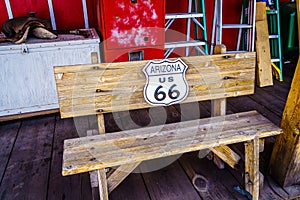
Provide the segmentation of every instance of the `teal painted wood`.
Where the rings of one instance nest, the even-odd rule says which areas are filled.
[[[269,30],[270,46],[271,56],[271,60],[279,69],[279,80],[283,82],[283,75],[282,68],[283,66],[282,53],[280,28],[279,1],[275,0],[274,4],[270,10],[267,10],[268,20]]]

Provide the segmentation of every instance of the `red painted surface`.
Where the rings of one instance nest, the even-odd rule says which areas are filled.
[[[53,4],[56,21],[57,27],[57,29],[69,29],[84,28],[84,21],[83,16],[82,1],[80,0],[71,0],[67,1],[57,0],[52,0]]]
[[[56,19],[57,29],[71,29],[84,28],[84,21],[82,5],[82,0],[63,0],[65,1],[57,0],[52,0]],[[37,12],[36,17],[47,19],[51,20],[50,19],[49,9],[47,0],[23,0],[21,4],[19,0],[9,0],[12,8],[12,12],[14,17],[27,16],[29,12]],[[89,19],[90,27],[95,27],[97,18],[96,15],[96,0],[87,0],[88,13]],[[3,22],[9,19],[8,18],[5,2],[0,0],[0,25],[2,26]]]
[[[8,18],[7,9],[6,11],[5,1],[0,1],[0,27],[2,27],[2,25]]]
[[[53,4],[54,8],[57,26],[58,29],[67,29],[84,28],[84,22],[82,6],[82,0],[53,0]],[[15,17],[27,15],[31,11],[37,12],[37,17],[50,19],[47,0],[10,0],[13,14]],[[224,23],[238,23],[239,21],[242,0],[224,0],[224,5],[223,9],[224,13]],[[187,8],[187,0],[151,0],[154,2],[166,2],[166,12],[184,12]],[[98,0],[87,0],[90,27],[97,27],[97,19],[101,18],[96,14],[100,12],[101,6],[97,4]],[[208,40],[210,43],[210,38],[213,13],[213,8],[214,0],[205,0],[206,7]],[[223,37],[224,44],[230,49],[235,47],[237,31],[231,30],[224,30]],[[0,1],[0,27],[2,23],[8,19],[6,8],[5,1]],[[184,20],[176,20],[171,28],[185,34],[186,28]],[[117,2],[122,2],[125,0],[120,0],[116,1],[112,0],[107,0],[108,5],[102,10],[108,13],[115,13],[116,15],[117,10],[112,9],[111,5]],[[170,34],[167,36],[168,40],[179,40],[181,36],[173,36]],[[282,0],[279,2],[287,2],[290,0]],[[136,23],[134,19],[129,23]],[[150,22],[151,26],[155,25]],[[144,10],[148,10],[145,6]],[[126,25],[122,28],[126,29]],[[127,14],[126,12],[121,15]],[[145,22],[149,24],[149,21]]]
[[[155,48],[155,51],[148,50],[144,49],[144,59],[151,58],[149,59],[159,58],[163,58],[164,50],[165,35],[164,30],[165,22],[164,18],[165,14],[165,2],[160,0],[138,0],[134,2],[126,0],[113,1],[109,0],[101,0],[100,5],[99,23],[99,28],[97,29],[101,32],[104,42],[104,62],[111,62],[112,60],[123,61],[128,61],[128,55],[123,52],[129,52],[136,51],[135,47],[142,48]]]
[[[41,0],[23,0],[21,4],[20,1],[21,0],[10,0],[10,2],[12,10],[14,17],[23,16],[28,16],[28,13],[31,12],[37,12],[36,17],[42,18],[49,19],[49,11],[47,3],[47,0],[39,1]]]

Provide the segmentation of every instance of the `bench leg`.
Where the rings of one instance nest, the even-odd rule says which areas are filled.
[[[97,170],[98,177],[99,191],[100,200],[108,200],[108,192],[107,181],[105,169],[100,169],[102,170]]]
[[[139,163],[135,163],[124,165],[119,166],[109,177],[108,175],[108,192],[111,193],[126,177],[141,163],[137,162]]]
[[[258,200],[259,196],[259,140],[260,139],[256,138],[253,140],[245,143],[245,188],[248,192],[252,194],[252,199],[254,200]]]

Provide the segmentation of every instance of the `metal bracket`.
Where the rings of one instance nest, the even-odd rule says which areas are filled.
[[[29,53],[29,51],[27,45],[23,43],[21,47],[21,54],[24,54],[22,55],[27,54]]]

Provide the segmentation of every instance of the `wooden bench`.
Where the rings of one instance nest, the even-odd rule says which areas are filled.
[[[238,54],[224,54],[209,56],[198,56],[181,58],[188,67],[186,74],[186,79],[189,85],[189,94],[183,103],[212,100],[212,117],[208,118],[183,121],[177,123],[154,126],[105,134],[104,114],[108,113],[148,108],[152,107],[145,99],[143,93],[146,80],[142,70],[149,61],[140,61],[116,63],[108,63],[73,66],[54,67],[59,100],[61,116],[63,118],[93,115],[97,116],[100,135],[89,136],[65,140],[63,158],[62,175],[69,175],[97,171],[100,199],[108,199],[108,194],[123,180],[143,161],[210,148],[216,154],[223,147],[230,151],[230,148],[224,145],[245,142],[245,189],[252,194],[254,200],[259,198],[259,157],[260,139],[282,133],[280,129],[267,119],[255,111],[226,115],[226,98],[254,94],[255,68],[255,53],[242,53]],[[113,173],[106,173],[105,168],[116,167]],[[224,153],[225,157],[220,157],[226,161],[230,160],[230,155]]]

